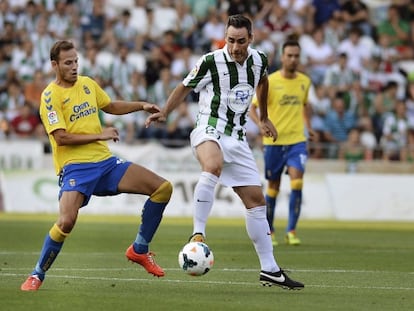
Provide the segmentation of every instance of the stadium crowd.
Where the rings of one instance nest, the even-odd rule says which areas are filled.
[[[297,38],[302,48],[301,71],[309,75],[313,83],[308,99],[313,109],[311,119],[313,128],[318,134],[315,141],[310,143],[310,158],[346,159],[351,161],[377,159],[407,161],[414,161],[414,0],[384,0],[378,1],[342,0],[161,0],[157,1],[137,0],[71,0],[0,0],[0,140],[23,139],[39,139],[47,143],[47,138],[38,116],[41,91],[55,77],[50,67],[49,52],[51,45],[58,39],[72,39],[80,53],[79,74],[94,77],[112,97],[127,100],[143,100],[163,106],[169,94],[191,69],[200,55],[224,45],[225,22],[228,15],[239,13],[247,14],[254,22],[254,46],[268,54],[270,73],[280,67],[280,47],[287,38]],[[170,147],[186,145],[195,120],[197,94],[192,94],[170,117],[166,123],[145,128],[143,114],[101,117],[104,125],[116,125],[121,131],[123,141],[130,144],[155,139]],[[260,148],[260,135],[253,124],[249,122],[247,134],[253,148]]]

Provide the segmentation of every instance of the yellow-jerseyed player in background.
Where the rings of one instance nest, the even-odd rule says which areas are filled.
[[[288,245],[299,245],[300,241],[295,232],[301,209],[302,198],[303,178],[307,158],[306,131],[313,137],[313,132],[310,125],[307,101],[308,93],[311,83],[310,79],[305,75],[297,71],[300,58],[300,44],[296,41],[288,41],[283,44],[281,59],[282,65],[281,69],[269,75],[268,108],[269,118],[278,129],[278,139],[275,141],[265,136],[263,137],[265,178],[269,181],[266,192],[267,217],[271,231],[274,245],[278,245],[274,237],[274,218],[276,199],[280,189],[281,177],[286,166],[290,179],[291,190],[289,202],[289,216],[285,239]],[[250,111],[250,115],[253,121],[258,122],[258,115],[256,111],[258,104],[257,99],[254,99]]]
[[[59,213],[57,221],[46,235],[39,259],[33,271],[21,286],[21,290],[28,291],[38,290],[45,278],[46,273],[58,255],[65,240],[75,226],[79,209],[87,204],[92,195],[105,196],[123,193],[143,194],[149,196],[143,207],[141,224],[135,240],[128,248],[125,255],[128,259],[141,265],[150,273],[159,277],[164,275],[164,270],[155,263],[153,253],[149,251],[149,245],[161,221],[164,210],[172,195],[172,186],[170,182],[141,166],[114,156],[109,149],[106,141],[110,140],[119,141],[119,135],[117,129],[113,127],[102,128],[98,114],[99,110],[112,114],[119,115],[140,111],[152,113],[159,112],[159,106],[139,101],[135,102],[113,101],[93,79],[78,75],[78,55],[73,43],[63,40],[55,43],[50,52],[51,64],[57,78],[47,86],[41,97],[40,115],[50,140],[56,172],[59,176]]]

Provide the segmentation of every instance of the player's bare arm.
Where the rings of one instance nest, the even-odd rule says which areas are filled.
[[[276,129],[272,122],[268,118],[267,106],[268,88],[269,84],[267,75],[264,75],[260,80],[258,85],[256,89],[256,95],[258,100],[259,106],[260,116],[256,115],[259,122],[258,125],[261,131],[262,135],[269,137],[273,137],[273,140],[276,141],[278,134]],[[252,113],[256,113],[253,110]],[[252,120],[257,122],[254,119]]]
[[[58,146],[71,145],[80,145],[87,144],[92,142],[101,141],[109,141],[107,140],[119,141],[119,134],[118,130],[114,127],[107,127],[102,129],[102,133],[96,134],[82,134],[70,133],[63,129],[58,129],[52,132],[52,134]]]
[[[143,110],[144,111],[151,113],[155,113],[160,111],[160,109],[157,105],[141,101],[132,102],[124,101],[113,101],[108,105],[101,109],[107,113],[117,115],[121,115]]]
[[[154,113],[147,118],[145,122],[145,126],[147,127],[153,122],[165,122],[169,114],[181,104],[189,93],[192,91],[192,88],[184,86],[181,82],[172,92],[167,100],[165,107],[161,111]]]

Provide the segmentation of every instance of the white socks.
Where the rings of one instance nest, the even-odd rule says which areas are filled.
[[[248,235],[252,241],[254,245],[255,249],[260,261],[261,269],[268,272],[276,272],[280,270],[280,269],[274,257],[273,252],[273,247],[271,239],[270,230],[266,217],[266,206],[260,206],[250,209],[246,209],[246,227]]]
[[[206,172],[202,172],[197,184],[194,190],[194,200],[193,233],[201,233],[205,236],[205,231],[207,220],[213,205],[214,200],[215,188],[218,181],[218,177],[213,174]]]

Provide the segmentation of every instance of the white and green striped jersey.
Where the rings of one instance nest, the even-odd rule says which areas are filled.
[[[209,125],[215,128],[219,132],[223,134],[241,139],[245,136],[245,130],[244,126],[247,120],[248,111],[256,88],[259,82],[260,78],[267,74],[267,56],[263,53],[249,47],[247,60],[241,65],[232,59],[227,50],[227,45],[222,48],[203,55],[198,61],[196,65],[183,81],[184,86],[193,88],[195,92],[200,92],[199,101],[199,110],[196,125],[198,126]]]

